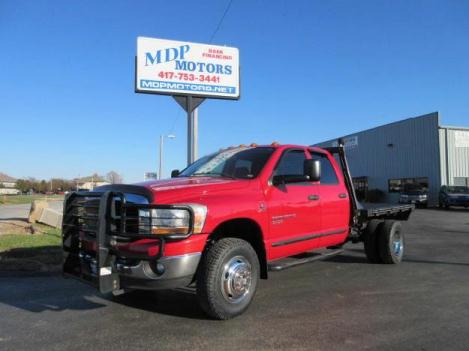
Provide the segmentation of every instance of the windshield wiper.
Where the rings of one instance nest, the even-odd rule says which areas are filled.
[[[205,173],[194,173],[190,176],[216,176],[228,178],[232,179],[236,179],[236,178],[228,174],[224,173],[213,173],[207,172]]]

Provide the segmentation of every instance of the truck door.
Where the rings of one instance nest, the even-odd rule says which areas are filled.
[[[317,193],[317,187],[311,182],[292,183],[277,185],[270,184],[267,189],[266,198],[268,204],[270,228],[270,233],[267,243],[270,247],[268,260],[291,255],[318,247],[319,241],[317,235],[321,228],[321,220],[319,196]],[[272,176],[277,175],[303,175],[304,159],[311,157],[302,149],[289,149],[284,152],[274,170]]]
[[[350,201],[348,192],[341,175],[335,166],[336,164],[333,158],[324,153],[314,152],[312,154],[313,159],[319,159],[321,163],[321,176],[319,185],[317,185],[320,198],[321,210],[321,241],[320,246],[324,247],[336,245],[342,243],[346,238],[348,234],[350,210]]]

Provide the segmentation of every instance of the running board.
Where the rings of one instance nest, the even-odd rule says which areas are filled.
[[[331,251],[322,253],[310,253],[302,254],[301,257],[299,255],[285,258],[273,261],[268,263],[268,267],[269,271],[280,271],[289,268],[308,263],[326,259],[337,255],[343,253],[344,249],[339,249]]]

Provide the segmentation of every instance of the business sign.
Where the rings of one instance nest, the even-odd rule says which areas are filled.
[[[144,175],[144,180],[147,180],[158,179],[157,174],[156,172],[145,172]]]
[[[469,147],[469,131],[455,131],[455,147]]]
[[[177,95],[189,95],[201,97],[232,99],[238,99],[240,95],[239,86],[239,52],[237,48],[204,44],[159,39],[143,37],[137,37],[137,44],[136,73],[135,90],[139,93],[147,93]]]

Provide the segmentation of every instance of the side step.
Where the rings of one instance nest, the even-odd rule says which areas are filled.
[[[269,271],[280,271],[285,269],[312,262],[326,259],[337,255],[343,253],[344,249],[338,249],[336,250],[329,251],[322,253],[315,253],[313,252],[285,258],[273,261],[268,263],[268,267]]]

